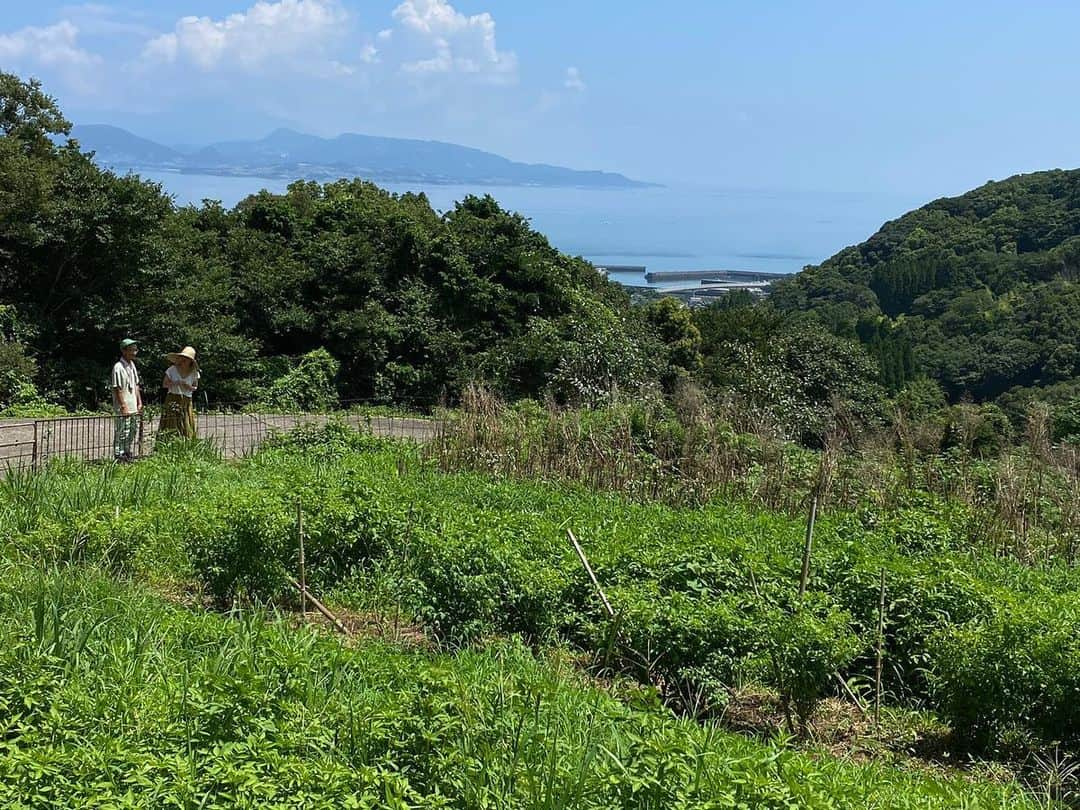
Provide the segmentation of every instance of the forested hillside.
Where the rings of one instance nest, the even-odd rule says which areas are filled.
[[[1080,367],[1077,340],[1080,316],[1080,170],[1039,172],[990,183],[959,197],[938,200],[886,224],[865,243],[845,249],[819,266],[808,268],[777,289],[773,303],[783,311],[808,311],[838,334],[861,339],[880,360],[885,381],[895,388],[923,373],[938,381],[954,401],[968,395],[980,401],[1004,396],[1006,404],[1032,396],[1030,389],[1043,389],[1039,395],[1062,401],[1076,391],[1074,381]]]

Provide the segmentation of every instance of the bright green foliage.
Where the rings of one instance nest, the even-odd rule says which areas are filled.
[[[931,643],[936,665],[933,680],[934,695],[961,735],[977,747],[994,749],[1003,754],[1024,754],[1034,743],[1055,741],[1074,751],[1080,743],[1080,609],[1075,591],[1048,599],[1018,604],[1001,604],[990,617],[942,631]]]
[[[802,608],[790,614],[776,610],[766,617],[765,627],[769,641],[755,664],[760,670],[761,680],[774,686],[793,709],[805,728],[834,674],[843,671],[861,650],[862,645],[851,629],[851,616],[824,601],[825,616],[817,616],[813,610]]]
[[[289,412],[323,412],[335,409],[338,404],[336,383],[341,364],[323,349],[317,349],[303,356],[295,367],[274,381],[266,393],[265,405],[272,408],[279,408]]]
[[[0,804],[11,807],[400,808],[603,808],[837,808],[1034,807],[1014,785],[977,785],[797,754],[778,745],[755,742],[675,718],[655,705],[645,690],[626,690],[626,704],[587,682],[564,664],[542,662],[514,642],[448,656],[398,650],[369,641],[351,649],[322,634],[293,630],[259,612],[219,616],[169,606],[138,588],[108,581],[89,568],[47,573],[6,564],[0,571],[0,701],[6,729],[0,745]]]

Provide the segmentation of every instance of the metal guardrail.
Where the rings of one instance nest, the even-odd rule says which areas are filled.
[[[345,411],[328,414],[304,413],[261,413],[238,411],[214,411],[196,414],[197,437],[214,445],[225,458],[234,459],[250,455],[269,438],[305,426],[318,426],[334,421],[369,430],[373,435],[426,441],[437,434],[441,421],[436,418]],[[116,422],[112,415],[91,415],[22,420],[0,420],[0,473],[14,469],[38,469],[57,457],[92,461],[112,460]],[[148,409],[140,415],[133,456],[142,458],[152,454],[158,438],[159,416]]]

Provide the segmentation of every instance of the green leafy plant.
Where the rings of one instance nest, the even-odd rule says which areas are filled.
[[[338,403],[336,384],[341,364],[325,350],[320,348],[303,356],[294,368],[271,383],[265,397],[265,405],[292,412],[310,411],[323,412],[335,409]]]

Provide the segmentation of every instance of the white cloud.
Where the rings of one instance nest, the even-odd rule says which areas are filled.
[[[470,16],[460,13],[447,0],[404,0],[392,13],[399,27],[404,51],[400,69],[414,75],[465,74],[500,83],[514,83],[517,79],[517,55],[511,51],[501,51],[497,48],[495,19],[487,12]],[[397,33],[384,31],[378,36],[382,40],[390,40]]]
[[[86,68],[100,63],[100,57],[78,47],[78,28],[69,21],[64,20],[54,25],[46,27],[27,27],[13,33],[0,36],[0,60],[11,63],[29,63],[49,67]]]
[[[209,73],[247,73],[254,81],[272,73],[275,83],[286,73],[323,79],[352,79],[375,94],[380,86],[386,94],[407,91],[414,101],[424,103],[459,86],[464,90],[477,82],[499,85],[516,85],[518,78],[517,54],[498,49],[495,20],[490,13],[462,14],[447,0],[395,0],[391,26],[367,34],[356,30],[342,0],[259,0],[247,10],[219,18],[190,16],[179,19],[172,30],[146,39],[142,48],[142,67],[173,66]],[[409,88],[394,86],[403,79]]]
[[[61,23],[9,33],[0,25],[0,67],[40,75],[50,89],[84,104],[93,97],[95,111],[137,112],[140,116],[177,117],[271,121],[276,125],[316,127],[325,132],[364,128],[466,141],[490,134],[532,107],[533,92],[520,87],[517,55],[496,38],[496,20],[491,13],[461,13],[455,0],[381,0],[362,5],[356,0],[230,0],[215,5],[228,10],[204,15],[167,17],[164,26],[155,23],[161,14],[110,0],[69,0]],[[574,93],[562,84],[564,76],[557,71],[553,89],[569,103]],[[361,20],[354,8],[382,7],[377,17]]]
[[[568,90],[576,92],[582,92],[586,90],[586,85],[581,75],[580,70],[576,67],[567,67],[566,74],[564,81],[564,87]]]
[[[148,42],[142,53],[148,62],[189,63],[206,72],[226,65],[252,71],[288,59],[294,68],[307,62],[318,74],[341,64],[325,57],[326,49],[336,40],[348,16],[336,0],[260,0],[244,12],[233,14],[220,20],[191,16],[180,19],[172,32],[158,36]]]
[[[92,91],[97,70],[102,61],[100,57],[80,47],[78,43],[79,29],[67,19],[53,25],[45,27],[27,27],[9,34],[0,34],[0,64],[16,68],[54,71],[63,81],[84,92]]]

